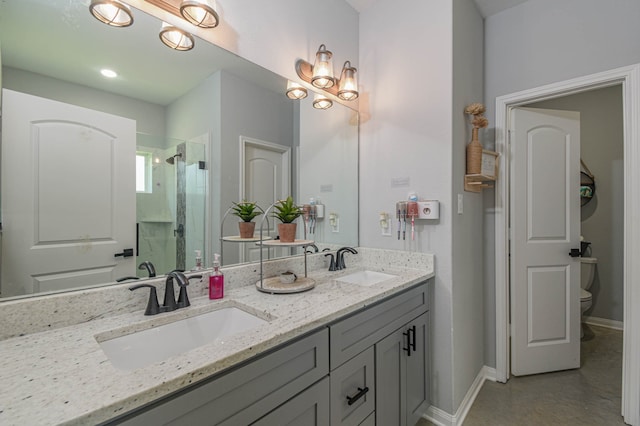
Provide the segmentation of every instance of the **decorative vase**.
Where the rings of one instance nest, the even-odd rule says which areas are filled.
[[[297,225],[296,223],[279,223],[278,226],[278,231],[281,242],[286,243],[290,243],[295,241],[295,237]]]
[[[472,138],[471,142],[467,145],[466,152],[466,174],[481,174],[482,154],[483,148],[481,144],[478,139],[478,128],[472,128]]]
[[[245,222],[243,221],[238,223],[239,227],[240,237],[243,238],[253,238],[255,229],[255,222]]]

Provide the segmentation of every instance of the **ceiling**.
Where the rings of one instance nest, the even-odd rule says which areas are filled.
[[[474,0],[481,14],[485,18],[494,15],[504,10],[525,2],[526,0]],[[378,0],[346,0],[357,12],[362,12],[368,8]]]

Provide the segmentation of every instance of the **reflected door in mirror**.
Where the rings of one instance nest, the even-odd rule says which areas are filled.
[[[136,124],[134,120],[4,89],[3,94],[2,194],[3,212],[2,260],[2,297],[8,297],[33,293],[53,291],[113,281],[118,277],[135,274],[135,256],[114,256],[135,245],[135,142]]]
[[[286,146],[247,138],[242,138],[244,157],[244,187],[242,188],[245,199],[255,202],[265,210],[276,201],[284,199],[290,194],[290,179],[291,171],[290,148]],[[259,261],[259,246],[246,246],[245,261]],[[264,222],[265,235],[273,237],[277,235],[276,219],[269,217],[269,226],[267,230],[267,221]],[[288,248],[275,248],[272,257],[281,257],[289,254]],[[258,224],[264,219],[261,215],[257,220]],[[259,227],[255,230],[259,233]]]

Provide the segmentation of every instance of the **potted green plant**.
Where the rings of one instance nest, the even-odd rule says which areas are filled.
[[[278,231],[281,242],[295,242],[296,227],[296,223],[292,223],[302,214],[302,209],[293,202],[293,198],[290,196],[285,200],[277,201],[274,206],[274,217],[281,221],[283,223],[278,224]]]
[[[241,219],[239,223],[240,238],[252,238],[255,230],[255,222],[251,222],[254,218],[262,213],[255,202],[249,202],[245,200],[238,203],[233,202],[232,213]]]

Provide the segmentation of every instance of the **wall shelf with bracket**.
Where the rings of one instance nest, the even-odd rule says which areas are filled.
[[[481,173],[477,174],[466,174],[464,177],[464,191],[473,192],[479,193],[486,188],[493,188],[498,175],[499,167],[499,154],[493,151],[483,150],[482,152]]]
[[[474,192],[479,193],[485,188],[494,188],[493,182],[496,180],[495,177],[479,174],[464,175],[464,190],[470,192]]]

